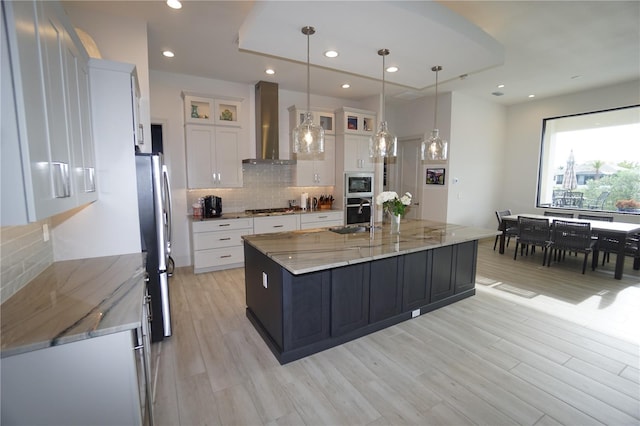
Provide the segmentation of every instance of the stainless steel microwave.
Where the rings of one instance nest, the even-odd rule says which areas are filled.
[[[355,173],[345,173],[345,198],[354,197],[372,197],[374,189],[374,173],[359,172]]]

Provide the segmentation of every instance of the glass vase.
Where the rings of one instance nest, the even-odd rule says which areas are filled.
[[[401,215],[397,214],[391,214],[390,232],[392,235],[399,234],[400,234]]]

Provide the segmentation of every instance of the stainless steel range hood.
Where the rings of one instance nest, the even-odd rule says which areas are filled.
[[[279,123],[278,96],[278,84],[264,81],[259,81],[255,86],[256,138],[256,158],[242,160],[243,164],[262,164],[289,165],[296,164],[296,160],[279,159],[279,131],[278,127]]]

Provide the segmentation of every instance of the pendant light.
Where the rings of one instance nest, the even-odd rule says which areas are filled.
[[[370,157],[376,158],[393,157],[397,156],[397,137],[389,132],[387,123],[384,116],[385,108],[385,57],[391,52],[387,49],[380,49],[377,54],[381,56],[383,60],[382,73],[382,106],[379,126],[377,132],[371,136],[369,144]]]
[[[324,152],[324,129],[319,125],[313,124],[312,114],[310,110],[310,70],[309,47],[309,37],[315,33],[315,28],[310,26],[304,26],[301,31],[307,38],[307,110],[305,114],[303,122],[294,128],[292,132],[293,144],[293,152],[299,154],[316,154]]]
[[[438,95],[438,72],[442,70],[442,67],[438,65],[431,68],[436,74],[435,96],[434,119],[434,128],[431,133],[431,137],[422,141],[421,148],[421,156],[422,160],[447,160],[448,142],[440,138],[437,126]]]

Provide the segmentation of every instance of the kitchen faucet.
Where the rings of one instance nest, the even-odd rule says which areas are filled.
[[[369,199],[363,198],[361,198],[360,204],[357,212],[358,214],[362,214],[363,210],[363,206],[365,203],[369,203],[370,207],[370,224],[369,228],[370,234],[370,240],[374,240],[374,226],[375,222],[374,209],[374,203],[373,198]]]

